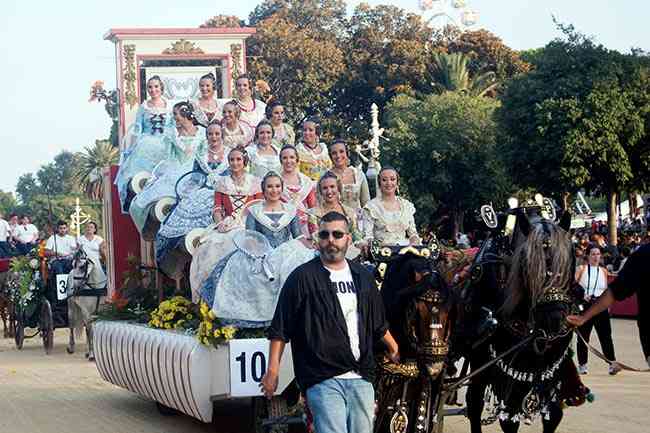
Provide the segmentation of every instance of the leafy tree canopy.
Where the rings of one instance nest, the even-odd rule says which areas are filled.
[[[404,95],[397,96],[388,106],[387,113],[390,130],[390,141],[384,145],[383,158],[395,165],[401,175],[401,184],[418,209],[420,222],[430,222],[438,204],[443,203],[451,209],[459,229],[466,211],[476,209],[487,202],[504,200],[510,182],[496,153],[497,128],[493,115],[499,104],[495,99],[469,96],[453,92],[449,92],[439,95],[430,95],[422,100]]]

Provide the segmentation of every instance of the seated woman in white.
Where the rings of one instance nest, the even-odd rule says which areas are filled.
[[[416,210],[411,202],[397,195],[399,180],[399,175],[393,167],[383,167],[378,175],[380,194],[375,198],[369,201],[364,208],[364,244],[368,245],[373,239],[383,245],[417,245],[422,243],[417,231],[414,218]]]
[[[93,259],[95,263],[100,264],[100,257],[105,259],[105,242],[103,238],[96,234],[97,232],[97,226],[95,222],[91,221],[85,224],[84,234],[77,238],[77,244],[86,254],[89,258]]]
[[[246,221],[246,230],[231,232],[232,246],[225,246],[228,252],[214,267],[211,273],[203,283],[200,290],[201,298],[211,306],[216,316],[226,323],[241,327],[267,327],[272,318],[280,290],[289,274],[299,265],[315,257],[315,252],[301,234],[296,209],[293,205],[281,201],[283,185],[282,179],[277,173],[269,172],[262,182],[264,201],[250,204]]]

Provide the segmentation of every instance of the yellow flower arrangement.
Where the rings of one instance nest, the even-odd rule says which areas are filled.
[[[199,312],[201,320],[198,330],[197,337],[201,344],[217,347],[217,346],[234,338],[238,329],[231,326],[220,326],[222,325],[206,303],[202,302],[199,307]]]
[[[160,303],[158,307],[151,313],[150,317],[149,326],[162,329],[174,329],[178,330],[191,328],[195,327],[193,323],[195,307],[189,300],[181,296],[176,296]]]

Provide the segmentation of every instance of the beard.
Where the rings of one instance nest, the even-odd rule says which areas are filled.
[[[324,247],[319,247],[320,253],[324,260],[328,262],[336,262],[340,261],[344,259],[346,254],[348,245],[347,246],[347,242],[344,247],[340,248],[336,245],[330,244]]]

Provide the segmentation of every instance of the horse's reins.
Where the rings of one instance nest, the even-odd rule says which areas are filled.
[[[650,372],[650,368],[648,369],[640,369],[636,368],[615,360],[614,361],[610,360],[601,352],[587,342],[582,335],[578,332],[576,327],[575,333],[582,342],[588,347],[589,351],[593,354],[598,358],[604,361],[610,365],[617,364],[623,370],[635,372],[646,373]]]

